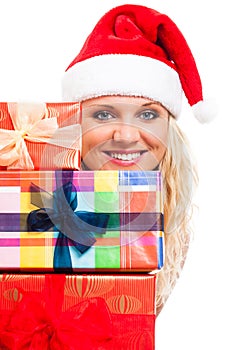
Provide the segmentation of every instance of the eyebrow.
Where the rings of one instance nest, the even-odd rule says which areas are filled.
[[[143,107],[152,105],[161,106],[161,104],[156,102],[151,101],[153,102],[148,102],[142,105]]]
[[[115,108],[111,105],[105,104],[94,104],[88,107],[99,107],[104,108],[102,107],[106,108],[109,108],[113,110]]]

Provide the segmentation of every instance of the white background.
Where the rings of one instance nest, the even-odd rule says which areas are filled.
[[[190,139],[198,163],[200,183],[195,200],[199,208],[195,221],[195,231],[194,240],[182,275],[172,295],[157,320],[156,331],[157,350],[205,350],[233,350],[232,332],[233,298],[232,268],[233,264],[233,234],[230,220],[233,216],[232,195],[233,176],[231,167],[233,146],[232,141],[233,126],[232,93],[233,70],[231,66],[232,40],[230,1],[224,0],[218,2],[207,0],[188,1],[184,0],[163,0],[131,1],[126,3],[145,4],[169,15],[183,32],[196,59],[203,83],[205,96],[216,100],[218,107],[218,117],[210,125],[200,125],[194,118],[186,101],[179,123]],[[61,79],[65,69],[78,52],[87,36],[104,12],[117,5],[123,4],[125,1],[101,0],[64,0],[0,0],[0,101],[57,101],[61,99]]]

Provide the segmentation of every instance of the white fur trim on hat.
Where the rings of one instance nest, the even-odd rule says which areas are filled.
[[[63,97],[64,101],[80,101],[96,97],[110,95],[136,96],[148,98],[161,103],[165,107],[177,118],[180,115],[182,95],[182,89],[177,72],[166,64],[158,60],[153,59],[149,57],[127,54],[106,54],[108,55],[95,56],[77,63],[66,71],[62,81]]]

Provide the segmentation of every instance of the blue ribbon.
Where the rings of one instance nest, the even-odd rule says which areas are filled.
[[[39,207],[38,193],[39,193],[43,203],[43,196],[49,198],[53,205],[53,207],[44,207],[30,212],[27,218],[27,223],[28,231],[46,232],[52,228],[59,232],[54,253],[54,269],[72,270],[72,263],[68,244],[71,240],[72,245],[82,254],[90,248],[96,241],[94,233],[105,234],[109,218],[109,215],[104,213],[95,213],[83,211],[75,211],[78,204],[77,193],[75,187],[71,181],[68,181],[54,191],[53,196],[43,190],[39,187],[32,183],[30,190],[33,204]],[[37,193],[37,198],[33,198],[33,193]]]

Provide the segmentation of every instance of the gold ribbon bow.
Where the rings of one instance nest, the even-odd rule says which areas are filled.
[[[80,125],[74,125],[58,129],[57,117],[48,117],[48,111],[45,103],[8,103],[8,110],[15,130],[0,129],[0,166],[7,166],[7,169],[25,169],[30,170],[34,169],[34,165],[27,148],[25,141],[47,143],[49,143],[64,147],[73,148],[72,144],[80,135]],[[63,138],[60,138],[62,132]]]

